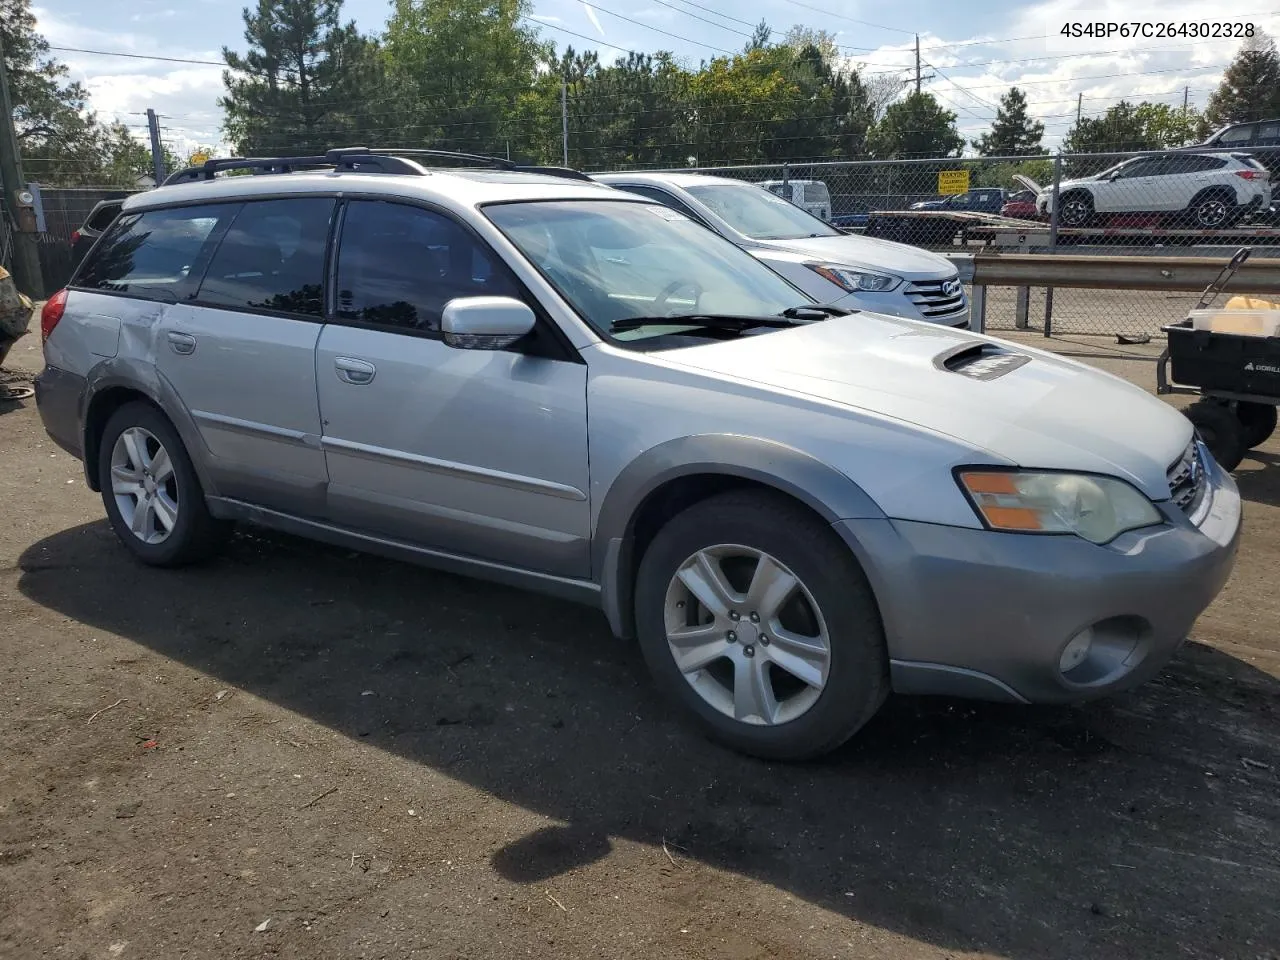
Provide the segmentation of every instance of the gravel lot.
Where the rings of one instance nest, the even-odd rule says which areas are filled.
[[[0,958],[574,958],[1074,958],[1280,958],[1280,442],[1274,439],[1239,469],[1248,526],[1234,577],[1169,670],[1140,691],[1085,708],[1034,709],[932,700],[894,700],[853,743],[818,765],[773,766],[726,753],[688,732],[651,690],[636,651],[611,639],[599,614],[564,603],[276,536],[241,535],[226,556],[204,568],[162,573],[133,564],[112,536],[76,462],[52,445],[31,402],[0,406],[0,731]],[[1077,338],[1050,344],[1150,386],[1153,350]],[[38,336],[15,347],[9,370],[38,370]]]

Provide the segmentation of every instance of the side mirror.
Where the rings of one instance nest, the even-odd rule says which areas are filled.
[[[535,312],[526,304],[510,297],[478,296],[453,299],[446,304],[442,313],[442,329],[446,345],[460,349],[499,350],[506,348],[530,332],[535,324]]]

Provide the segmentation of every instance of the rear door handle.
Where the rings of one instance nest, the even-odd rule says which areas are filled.
[[[376,373],[376,369],[373,364],[355,358],[337,357],[334,361],[335,370],[339,379],[346,383],[354,385],[365,385],[371,383]]]
[[[196,338],[192,335],[175,331],[169,331],[167,334],[167,339],[171,349],[176,353],[182,355],[190,355],[195,351],[197,343]]]

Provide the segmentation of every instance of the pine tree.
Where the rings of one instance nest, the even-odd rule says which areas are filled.
[[[226,112],[226,131],[243,155],[277,155],[318,152],[356,138],[373,64],[371,41],[359,34],[354,23],[340,24],[341,0],[258,0],[256,10],[245,9],[243,14],[248,52],[243,56],[224,47],[223,54],[230,69],[222,75],[227,92],[218,102]]]
[[[1263,34],[1245,42],[1226,70],[1217,90],[1211,95],[1206,114],[1212,124],[1220,125],[1280,117],[1280,57],[1271,38]]]
[[[1042,153],[1042,141],[1045,125],[1028,117],[1026,95],[1015,85],[1002,97],[991,130],[972,143],[982,156],[1018,156]]]
[[[868,134],[867,147],[874,157],[885,159],[899,159],[958,156],[964,145],[964,140],[955,129],[956,114],[943,108],[931,94],[923,92],[910,94],[887,108],[883,117]]]

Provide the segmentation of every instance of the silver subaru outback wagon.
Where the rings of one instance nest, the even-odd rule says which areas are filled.
[[[510,168],[434,168],[425,160],[352,149],[312,159],[304,173],[288,161],[218,161],[132,199],[41,318],[46,366],[37,383],[39,408],[49,435],[79,458],[121,541],[142,562],[166,567],[208,557],[237,520],[599,605],[616,635],[637,640],[657,683],[715,738],[756,756],[809,757],[840,745],[871,717],[890,690],[1028,703],[1081,700],[1135,685],[1161,669],[1231,572],[1240,526],[1239,494],[1179,413],[1134,386],[1078,363],[962,330],[818,305],[747,253],[671,209],[585,180]],[[240,164],[263,176],[214,176]]]

